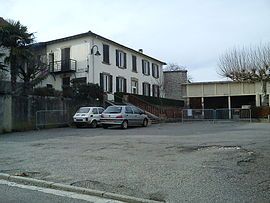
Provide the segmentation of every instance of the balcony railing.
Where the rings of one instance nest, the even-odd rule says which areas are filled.
[[[63,73],[76,72],[77,66],[77,61],[73,59],[68,59],[66,60],[55,61],[50,63],[49,64],[50,72],[53,73]]]

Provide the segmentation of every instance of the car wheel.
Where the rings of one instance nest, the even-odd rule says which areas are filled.
[[[149,120],[145,119],[143,121],[143,127],[147,127],[148,125],[148,121]]]
[[[91,123],[91,127],[94,128],[98,127],[97,126],[97,121],[95,120],[94,119]]]
[[[103,123],[102,127],[105,129],[106,129],[110,126],[107,125],[104,125]]]
[[[125,120],[124,120],[121,126],[123,130],[124,129],[127,129],[128,127],[128,122]]]

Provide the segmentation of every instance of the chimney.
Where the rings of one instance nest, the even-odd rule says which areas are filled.
[[[141,53],[143,53],[143,49],[141,49],[137,50]]]

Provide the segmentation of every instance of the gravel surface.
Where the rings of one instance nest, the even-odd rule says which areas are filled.
[[[270,202],[270,123],[216,123],[200,122],[198,123],[173,123],[152,125],[146,128],[132,128],[125,130],[116,129],[64,128],[25,132],[20,132],[0,135],[0,172],[25,176],[111,192],[156,200],[164,200],[168,202]]]

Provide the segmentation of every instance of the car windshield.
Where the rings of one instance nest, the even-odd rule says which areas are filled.
[[[112,114],[116,113],[120,113],[122,109],[122,107],[111,106],[107,108],[104,112],[105,113]]]
[[[80,108],[77,112],[78,113],[87,113],[91,110],[90,109],[89,107],[84,107]]]

